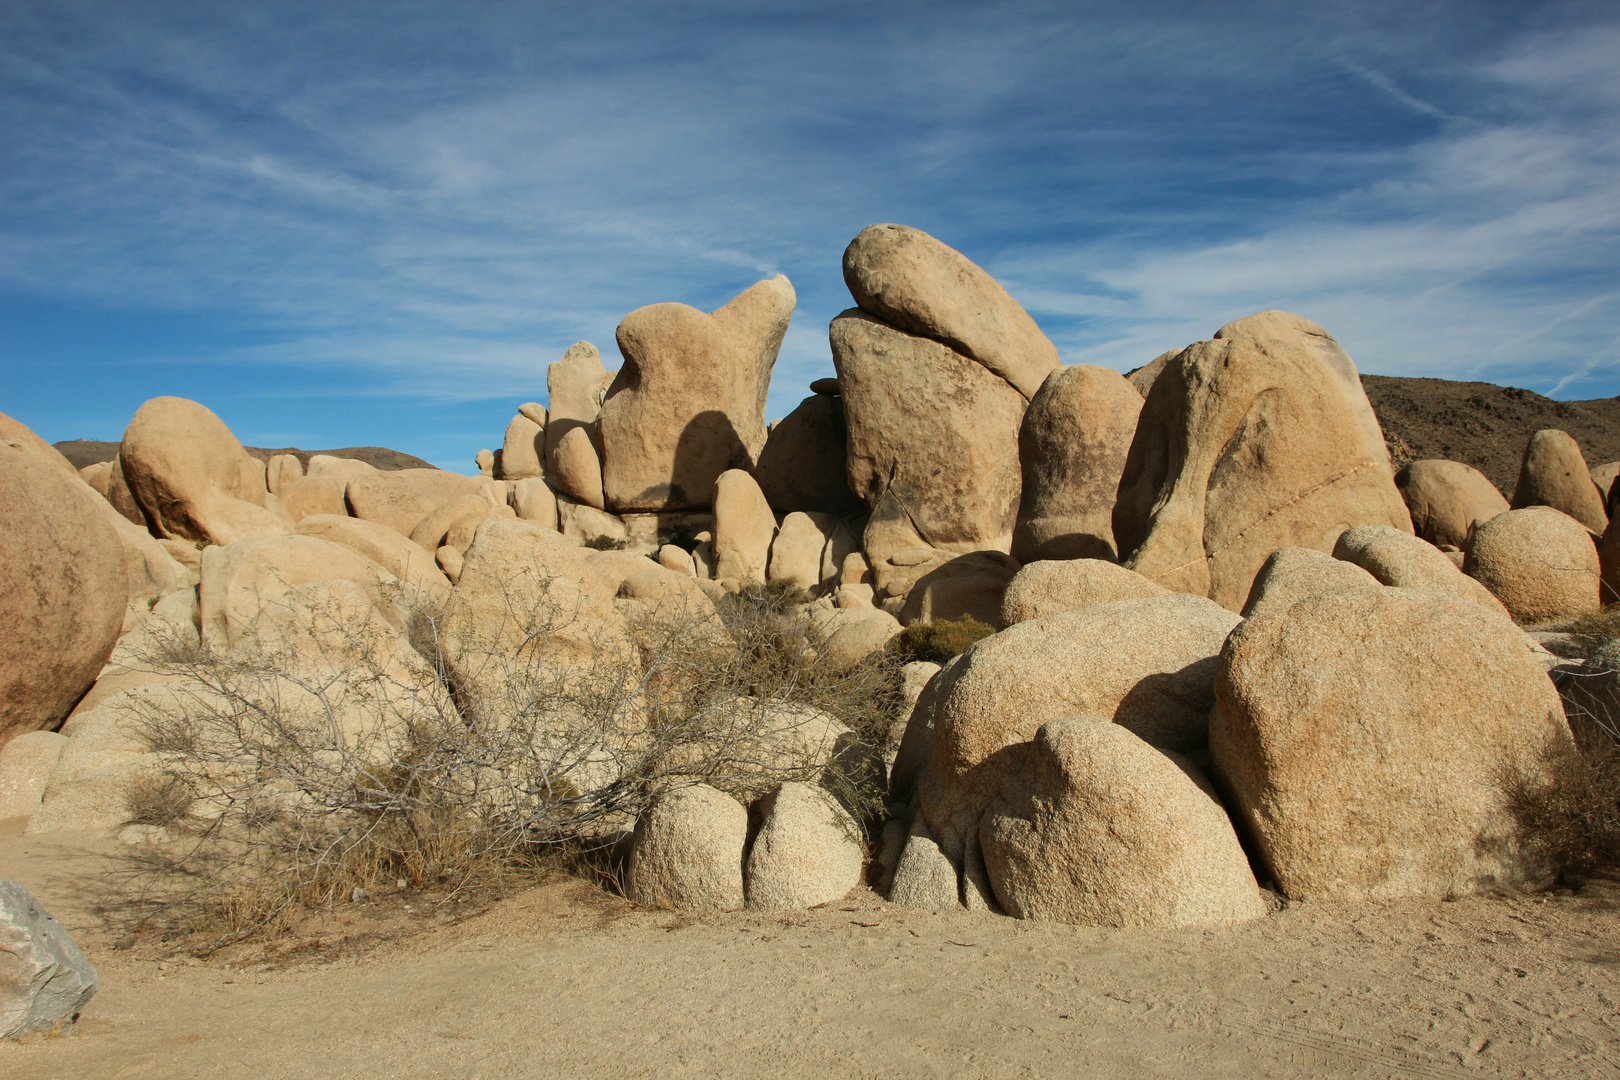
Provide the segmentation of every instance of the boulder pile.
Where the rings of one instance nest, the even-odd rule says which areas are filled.
[[[30,832],[124,827],[128,793],[155,765],[136,718],[157,702],[217,710],[205,688],[141,665],[157,638],[238,659],[280,648],[279,693],[336,686],[328,723],[343,752],[373,769],[400,757],[412,725],[376,722],[378,701],[429,703],[439,716],[543,745],[596,695],[623,695],[613,728],[545,783],[557,799],[628,783],[612,762],[667,736],[644,690],[674,677],[653,662],[673,634],[697,651],[735,646],[719,613],[733,596],[775,596],[770,634],[833,671],[873,670],[903,629],[971,617],[993,631],[957,656],[896,673],[891,735],[864,735],[808,704],[745,698],[693,706],[758,737],[727,779],[696,768],[697,748],[660,747],[669,774],[637,815],[597,823],[624,834],[627,894],[641,905],[698,910],[811,908],[869,881],[896,903],[1110,926],[1206,926],[1260,918],[1277,899],[1438,897],[1545,880],[1507,808],[1510,778],[1538,779],[1548,750],[1570,740],[1545,629],[1620,600],[1620,534],[1600,476],[1563,431],[1532,437],[1512,500],[1460,462],[1416,460],[1396,474],[1351,357],[1323,327],[1286,311],[1256,313],[1126,375],[1090,365],[1067,365],[1025,309],[986,271],[926,232],[887,223],[866,228],[846,248],[842,272],[854,302],[828,328],[835,378],[818,380],[789,416],[766,426],[769,378],[797,301],[785,276],[758,282],[714,312],[664,302],[630,312],[617,329],[622,366],[611,372],[594,345],[580,341],[546,371],[547,404],[521,403],[474,475],[283,455],[261,465],[203,404],[164,396],[139,408],[111,461],[81,474],[19,423],[0,416],[1,605],[12,629],[0,648],[0,816],[28,817]],[[367,678],[331,667],[331,625],[364,626]],[[535,718],[534,670],[549,678],[555,715]],[[859,776],[883,798],[855,799],[833,776]]]

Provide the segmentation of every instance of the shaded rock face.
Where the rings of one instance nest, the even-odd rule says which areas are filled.
[[[670,792],[656,800],[636,823],[628,874],[629,893],[631,900],[646,907],[688,910],[736,910],[744,904],[743,858],[748,829],[747,810],[731,796],[705,785],[695,785]]]
[[[1592,480],[1591,472],[1575,439],[1562,430],[1546,429],[1535,433],[1527,444],[1512,504],[1513,509],[1539,505],[1557,509],[1578,521],[1593,533],[1602,534],[1608,525],[1604,495]]]
[[[1022,395],[997,374],[937,341],[904,333],[853,308],[834,319],[829,333],[848,427],[848,485],[873,512],[866,549],[875,560],[902,549],[931,547],[959,553],[984,549],[1009,550],[1022,490],[1017,438],[1026,403]],[[873,545],[873,533],[884,529],[896,536]]]
[[[264,506],[268,495],[264,464],[246,453],[239,441],[216,415],[200,404],[181,398],[159,397],[142,404],[125,432],[118,457],[122,476],[155,535],[224,545],[243,537],[291,532],[290,524]]]
[[[1056,349],[1026,312],[995,279],[961,254],[923,231],[895,224],[878,224],[866,228],[847,246],[843,261],[845,282],[859,307],[906,333],[936,339],[1002,378],[1028,400],[1059,361]]]
[[[1438,459],[1412,461],[1397,474],[1396,483],[1408,507],[1416,534],[1431,543],[1462,549],[1466,547],[1469,530],[1476,520],[1487,520],[1509,510],[1509,503],[1483,473],[1463,463]]]
[[[1206,595],[1233,611],[1243,607],[1260,566],[1278,547],[1297,546],[1328,550],[1345,527],[1381,523],[1410,532],[1411,520],[1393,482],[1387,453],[1359,387],[1346,385],[1348,357],[1328,349],[1326,331],[1287,313],[1267,313],[1232,326],[1248,326],[1221,339],[1193,344],[1166,365],[1151,387],[1127,460],[1113,516],[1114,535],[1125,565],[1173,590]]]
[[[1382,588],[1323,594],[1250,618],[1234,631],[1221,654],[1210,733],[1212,760],[1236,814],[1247,823],[1279,888],[1291,898],[1351,900],[1465,894],[1493,884],[1532,883],[1542,870],[1522,859],[1503,787],[1515,771],[1536,783],[1544,766],[1538,756],[1549,743],[1570,739],[1556,690],[1514,626],[1475,605],[1434,590]]]
[[[36,1032],[63,1033],[71,1029],[79,1014],[100,986],[97,972],[60,923],[46,912],[25,885],[15,881],[0,881],[0,968],[0,1039],[9,1039]]]
[[[1011,553],[1021,561],[1086,558],[1117,559],[1111,513],[1143,400],[1136,388],[1115,370],[1089,365],[1075,365],[1052,370],[1031,401],[1022,423],[1019,440],[1023,487],[1021,505]]]
[[[969,616],[989,626],[997,625],[1007,587],[1019,569],[1019,564],[1010,556],[998,551],[982,551],[960,556],[947,562],[919,578],[909,591],[899,616],[901,624],[954,620]]]
[[[771,371],[797,300],[788,278],[778,275],[749,289],[709,315],[683,304],[657,304],[634,311],[621,322],[616,336],[626,362],[607,393],[600,416],[604,495],[609,510],[674,510],[708,506],[713,501],[715,479],[729,468],[751,469],[766,441],[764,413]]]
[[[123,626],[129,590],[124,549],[107,509],[62,456],[17,421],[0,414],[0,627],[0,746],[24,732],[57,727],[93,682],[109,657]]]
[[[850,490],[847,479],[847,430],[841,396],[815,393],[772,427],[753,473],[772,507],[783,514],[799,511],[825,513],[842,517],[857,514],[864,508],[861,499]]]
[[[1504,513],[1475,527],[1465,558],[1463,571],[1480,582],[1502,602],[1515,621],[1528,626],[1578,617],[1601,608],[1601,567],[1597,546],[1583,524],[1551,507],[1535,506]]]
[[[1238,838],[1210,783],[1189,761],[1154,748],[1117,725],[1078,717],[1048,723],[1037,732],[1024,770],[1011,777],[980,823],[979,840],[990,883],[1002,908],[1016,917],[1101,926],[1182,927],[1228,924],[1262,917],[1266,909]]]

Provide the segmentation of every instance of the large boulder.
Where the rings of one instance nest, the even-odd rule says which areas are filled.
[[[1083,717],[1048,722],[1039,729],[1023,770],[1011,776],[979,825],[979,839],[989,881],[1002,908],[1015,917],[1100,926],[1174,928],[1229,924],[1263,917],[1266,909],[1246,857],[1226,813],[1208,779],[1186,758],[1154,748],[1120,726]]]
[[[981,551],[956,557],[922,576],[911,586],[899,615],[902,625],[961,619],[967,615],[989,626],[995,626],[1001,613],[1005,591],[1019,570],[1019,563],[1011,556],[999,551]]]
[[[1112,523],[1113,506],[1144,398],[1135,387],[1114,369],[1084,364],[1054,369],[1031,400],[1019,436],[1023,495],[1011,553],[1022,562],[1078,558],[1117,559]]]
[[[594,425],[573,427],[560,438],[551,455],[552,478],[561,492],[583,504],[603,511],[605,505],[600,454],[593,437]]]
[[[1312,548],[1285,547],[1277,550],[1265,562],[1256,578],[1243,611],[1244,618],[1251,618],[1269,610],[1286,608],[1299,601],[1325,593],[1358,590],[1377,591],[1380,581],[1362,567]]]
[[[932,751],[918,787],[922,810],[935,837],[954,860],[988,802],[1000,789],[1003,772],[1018,768],[1018,747],[1027,744],[1045,722],[1080,715],[1119,724],[1156,747],[1180,751],[1200,750],[1206,743],[1217,655],[1239,617],[1206,599],[1182,593],[1107,603],[1018,624],[974,644],[957,664],[937,677],[939,699],[933,710]]]
[[[1022,394],[993,371],[933,339],[906,334],[854,308],[834,318],[829,332],[848,426],[848,484],[873,512],[865,547],[874,562],[900,550],[930,547],[958,553],[984,549],[1009,550],[1018,513],[1021,479],[1017,439],[1026,403]],[[874,541],[888,523],[894,538]]]
[[[1408,507],[1416,534],[1434,545],[1464,549],[1469,531],[1476,520],[1488,520],[1510,509],[1508,502],[1484,474],[1464,463],[1439,459],[1425,459],[1411,462],[1396,475],[1396,483]]]
[[[209,547],[203,551],[199,590],[199,620],[204,639],[219,649],[272,646],[267,637],[272,621],[285,617],[289,593],[294,587],[314,582],[348,581],[374,591],[395,581],[382,568],[347,545],[309,536],[291,535],[249,538],[229,545]]]
[[[817,393],[801,402],[793,411],[773,424],[753,472],[771,506],[779,512],[807,511],[842,516],[854,515],[863,509],[862,501],[850,490],[847,477],[847,430],[841,396]]]
[[[844,279],[858,306],[890,324],[914,335],[936,339],[998,375],[1027,399],[1033,397],[1050,371],[1059,365],[1057,350],[1028,314],[995,279],[960,253],[921,230],[891,223],[868,226],[847,246],[843,260]]]
[[[991,624],[1001,628],[1063,612],[1080,610],[1097,604],[1166,594],[1168,590],[1150,579],[1105,560],[1082,558],[1070,560],[1042,560],[1021,567],[1006,586],[998,618]]]
[[[122,475],[156,536],[223,544],[248,536],[286,534],[292,525],[266,507],[265,465],[249,455],[221,419],[197,402],[175,397],[159,397],[142,404],[126,429],[118,452]]]
[[[71,734],[49,773],[40,807],[25,827],[26,834],[114,830],[131,821],[127,796],[136,785],[161,771],[161,762],[141,730],[141,719],[160,710],[167,715],[208,699],[197,684],[179,682],[138,686],[115,694],[90,711],[74,715]]]
[[[657,798],[636,822],[628,871],[628,893],[631,900],[646,907],[688,910],[736,910],[744,905],[743,858],[748,829],[748,815],[744,807],[729,795],[703,784],[675,789]]]
[[[771,508],[753,477],[744,469],[732,469],[721,473],[715,481],[713,546],[716,580],[740,583],[765,581],[776,524]]]
[[[633,311],[620,323],[616,337],[626,362],[609,390],[600,415],[604,494],[611,511],[703,508],[713,503],[716,478],[728,469],[751,469],[766,441],[764,417],[770,374],[797,300],[788,278],[779,275],[749,288],[725,306],[709,314],[680,303],[656,304]]]
[[[1485,586],[1463,574],[1454,562],[1430,543],[1408,533],[1386,526],[1368,525],[1347,529],[1334,545],[1333,557],[1355,564],[1368,572],[1383,585],[1395,587],[1428,587],[1442,589],[1504,617],[1511,618],[1506,608]]]
[[[1601,568],[1596,544],[1584,525],[1562,512],[1542,505],[1509,511],[1475,527],[1464,563],[1464,572],[1482,583],[1503,603],[1516,622],[1529,625],[1572,619],[1601,608]]]
[[[1148,395],[1121,481],[1112,523],[1124,564],[1172,589],[1206,595],[1234,612],[1244,606],[1258,570],[1273,551],[1289,545],[1328,551],[1345,527],[1378,523],[1410,531],[1410,518],[1393,481],[1387,452],[1349,358],[1319,326],[1285,313],[1265,313],[1222,328],[1216,340],[1192,344],[1166,365]]]
[[[362,473],[349,479],[344,492],[349,511],[355,518],[380,523],[407,537],[429,512],[455,498],[475,493],[484,479],[437,469],[408,469],[395,471],[374,471]]]
[[[840,899],[860,883],[863,855],[859,825],[829,792],[815,784],[789,781],[765,797],[755,808],[761,823],[748,854],[745,870],[745,888],[748,907],[767,909],[805,909]]]
[[[1536,781],[1547,746],[1570,739],[1557,692],[1515,628],[1479,606],[1428,588],[1325,593],[1248,619],[1233,633],[1220,657],[1209,742],[1215,769],[1282,892],[1295,899],[1363,900],[1410,895],[1444,897],[1534,880],[1542,870],[1523,859],[1506,800],[1513,775]]]
[[[124,550],[109,510],[60,454],[12,418],[0,414],[0,627],[0,746],[21,733],[57,727],[93,682],[111,653],[124,624],[129,586]]]
[[[0,956],[5,956],[4,978],[0,978],[0,1041],[38,1032],[62,1034],[70,1030],[99,985],[97,972],[62,925],[45,911],[25,885],[15,881],[0,881]]]
[[[823,556],[837,521],[824,513],[796,511],[786,515],[770,546],[770,558],[767,577],[771,582],[782,582],[807,590],[817,588],[823,580]]]
[[[544,472],[542,457],[545,447],[545,437],[543,425],[521,413],[510,420],[504,435],[501,456],[501,479],[515,480],[538,477]]]
[[[1577,441],[1565,431],[1547,428],[1533,434],[1527,444],[1511,505],[1514,510],[1532,506],[1547,506],[1561,511],[1578,521],[1595,534],[1603,534],[1608,522],[1605,506],[1605,494],[1597,488]]]
[[[594,442],[597,437],[596,426],[604,399],[616,373],[608,371],[601,362],[599,351],[591,342],[580,341],[570,346],[563,358],[550,364],[547,369],[548,413],[545,435],[547,472],[554,470],[553,456],[563,437],[571,430],[584,427]]]

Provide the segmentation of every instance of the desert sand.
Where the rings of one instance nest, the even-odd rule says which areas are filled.
[[[21,821],[0,824],[0,876],[21,879],[72,932],[99,969],[102,985],[72,1035],[0,1046],[0,1074],[11,1080],[44,1078],[591,1077],[1620,1077],[1620,888],[1600,882],[1576,891],[1340,906],[1298,903],[1243,927],[1177,932],[1098,929],[891,907],[866,889],[815,911],[705,915],[644,911],[585,882],[557,876],[497,900],[435,904],[408,893],[346,907],[286,938],[195,959],[178,943],[128,938],[104,876],[117,845],[90,835],[21,836]]]

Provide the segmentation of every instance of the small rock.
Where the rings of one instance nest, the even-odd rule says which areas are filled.
[[[14,1038],[34,1032],[66,1033],[99,987],[97,972],[58,921],[45,912],[31,892],[18,881],[0,881],[0,957],[5,957],[4,978],[0,980],[0,1038]]]

